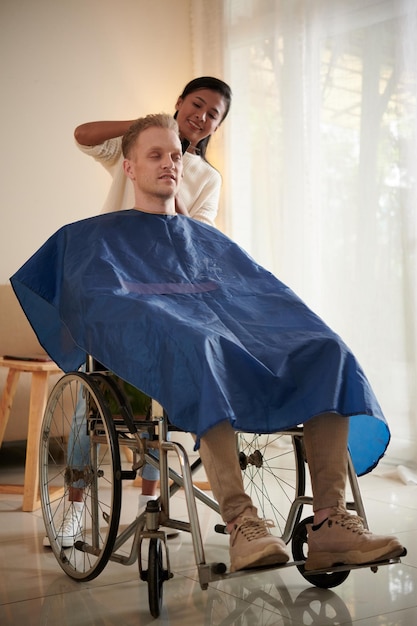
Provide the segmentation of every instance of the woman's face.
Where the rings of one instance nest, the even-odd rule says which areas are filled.
[[[181,138],[189,140],[192,146],[196,146],[201,140],[214,133],[220,124],[226,111],[226,103],[224,98],[220,93],[207,89],[201,89],[188,95],[184,98],[179,98],[176,104],[177,120]]]

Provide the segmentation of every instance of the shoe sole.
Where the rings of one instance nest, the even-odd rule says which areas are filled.
[[[351,551],[338,553],[322,552],[318,552],[308,556],[304,566],[305,571],[324,570],[339,565],[359,565],[381,561],[403,556],[405,550],[403,546],[399,546],[396,541],[383,548],[379,548],[366,553],[359,551]]]
[[[55,540],[58,545],[59,543],[61,548],[69,548],[74,546],[75,542],[81,539],[82,537],[82,531],[75,536],[76,537],[71,537],[65,538],[65,539],[61,544],[58,538]],[[51,548],[51,544],[48,536],[45,536],[43,540],[43,546],[49,548]]]
[[[251,555],[245,557],[235,558],[231,564],[230,568],[230,572],[240,571],[246,569],[252,569],[275,565],[283,565],[288,562],[289,558],[288,554],[284,552],[278,552],[268,553],[266,549],[264,553],[259,553],[255,556]]]

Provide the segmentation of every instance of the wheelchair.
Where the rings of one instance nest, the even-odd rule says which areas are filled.
[[[136,416],[119,380],[110,372],[104,371],[89,357],[86,370],[65,374],[55,385],[48,400],[42,425],[39,465],[41,505],[46,530],[53,553],[64,572],[75,581],[88,581],[96,578],[110,560],[127,566],[138,562],[139,578],[147,583],[149,607],[152,617],[159,617],[162,606],[164,583],[172,577],[166,534],[160,526],[190,533],[201,589],[207,590],[209,583],[228,577],[247,575],[255,570],[246,570],[228,574],[226,564],[206,561],[196,504],[197,500],[219,514],[218,503],[192,481],[201,464],[199,457],[191,464],[184,446],[173,440],[169,433],[173,429],[165,413],[157,417],[149,409],[145,415]],[[302,426],[272,435],[236,434],[236,452],[238,456],[246,490],[263,517],[273,520],[276,531],[286,543],[292,542],[293,561],[279,568],[294,566],[311,585],[327,589],[341,584],[355,566],[337,566],[328,571],[304,572],[307,549],[307,524],[312,523],[313,516],[302,519],[303,507],[312,504],[312,498],[305,493],[307,480]],[[149,502],[145,511],[126,525],[121,524],[123,482],[133,480],[146,462],[160,470],[160,497]],[[83,510],[74,544],[66,547],[62,543],[62,521],[69,507],[68,492],[75,487],[82,496]],[[365,511],[353,465],[349,462],[349,479],[352,501],[347,503],[348,509],[356,511],[367,527]],[[180,488],[184,490],[188,521],[172,518],[170,510],[170,499]],[[399,558],[365,565],[375,571],[379,565],[399,562]],[[75,464],[76,448],[84,449],[84,458]],[[225,533],[225,526],[218,524],[216,531]],[[176,460],[176,470],[169,461],[173,456]]]

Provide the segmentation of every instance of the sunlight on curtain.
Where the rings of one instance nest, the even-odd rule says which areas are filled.
[[[224,0],[226,80],[231,84],[235,98],[225,132],[228,144],[226,188],[227,232],[261,262],[290,286],[346,340],[364,366],[389,421],[393,437],[388,456],[394,461],[417,463],[416,386],[416,317],[417,159],[416,122],[417,69],[417,3],[412,0]]]

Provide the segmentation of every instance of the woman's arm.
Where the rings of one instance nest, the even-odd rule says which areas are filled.
[[[74,132],[75,139],[80,145],[87,146],[93,146],[98,145],[109,139],[121,136],[126,132],[133,122],[135,120],[128,120],[126,121],[101,121],[85,123],[77,127]]]

